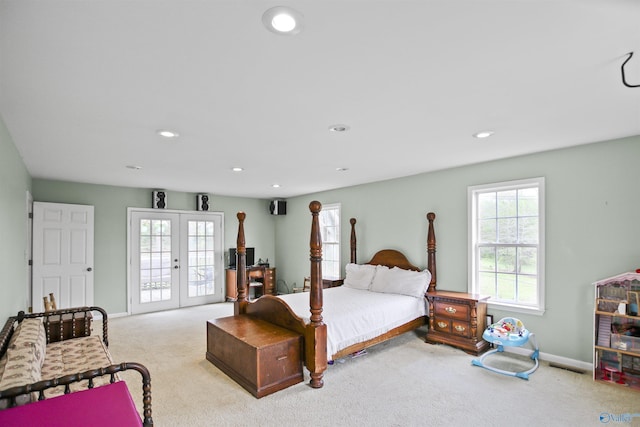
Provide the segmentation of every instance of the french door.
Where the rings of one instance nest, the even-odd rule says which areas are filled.
[[[130,264],[129,275],[131,311],[134,314],[223,301],[224,297],[223,226],[223,213],[183,213],[175,211],[143,210],[129,210],[129,244]]]

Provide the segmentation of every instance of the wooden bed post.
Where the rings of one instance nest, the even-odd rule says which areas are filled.
[[[323,322],[322,313],[323,309],[322,262],[322,242],[319,221],[319,213],[321,210],[321,203],[317,201],[312,201],[309,206],[312,216],[312,223],[310,239],[311,286],[310,295],[310,327],[304,339],[314,343],[314,348],[305,344],[306,360],[309,362],[307,366],[310,372],[311,379],[310,384],[312,388],[321,388],[323,385],[323,374],[327,367],[327,335],[326,326]]]
[[[350,262],[356,264],[357,264],[356,243],[357,239],[356,238],[355,226],[356,222],[356,218],[351,218],[350,221],[351,226],[350,247]]]
[[[234,315],[244,314],[248,303],[246,289],[247,280],[246,259],[246,246],[244,228],[243,224],[247,215],[241,211],[236,214],[239,222],[238,229],[236,254],[237,252],[236,273],[237,299],[234,305]]]
[[[428,228],[427,245],[427,254],[428,268],[431,273],[431,280],[427,291],[432,292],[436,291],[437,282],[436,275],[436,239],[433,224],[436,216],[434,212],[429,212],[426,217],[427,217],[429,224]]]

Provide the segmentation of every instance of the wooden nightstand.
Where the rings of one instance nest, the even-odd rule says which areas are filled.
[[[489,348],[489,343],[482,339],[482,334],[486,326],[485,322],[487,307],[486,301],[490,297],[485,297],[473,294],[445,291],[427,292],[427,298],[429,302],[429,328],[425,341],[432,344],[438,343],[447,344],[461,349],[468,353],[475,355],[481,354]]]
[[[330,288],[334,287],[341,286],[343,285],[344,279],[340,278],[336,278],[326,277],[328,278],[323,278],[322,282],[323,284],[323,288]]]

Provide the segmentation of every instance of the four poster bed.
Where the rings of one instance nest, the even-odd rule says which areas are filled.
[[[389,249],[380,250],[365,264],[357,265],[355,219],[351,218],[350,263],[346,267],[345,285],[323,290],[321,265],[322,259],[322,248],[319,222],[320,202],[314,201],[309,206],[312,216],[310,243],[310,292],[274,296],[265,295],[252,302],[247,299],[244,221],[246,216],[242,211],[237,214],[239,222],[237,241],[237,283],[238,297],[234,305],[234,314],[232,318],[215,319],[208,322],[207,359],[253,393],[257,398],[302,381],[301,367],[299,372],[263,387],[248,379],[244,371],[257,371],[254,375],[261,376],[261,366],[245,366],[239,362],[245,350],[232,351],[220,347],[233,345],[229,340],[229,334],[245,344],[258,334],[274,338],[276,331],[264,329],[265,325],[274,325],[278,331],[285,330],[301,337],[299,350],[289,348],[289,356],[280,356],[278,360],[288,359],[305,365],[311,375],[310,387],[319,388],[323,386],[323,376],[329,361],[349,355],[425,325],[428,312],[425,294],[436,290],[436,242],[433,223],[436,214],[428,213],[427,258],[428,269],[423,271],[409,262],[400,251]],[[252,352],[257,352],[266,344],[254,340]],[[270,368],[262,368],[263,376],[269,377]],[[299,361],[292,353],[299,352]],[[220,329],[225,329],[226,334],[220,334]],[[248,365],[256,363],[254,358]]]

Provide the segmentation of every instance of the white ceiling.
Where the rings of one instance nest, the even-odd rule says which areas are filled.
[[[626,88],[622,83],[620,66],[631,50],[636,54],[625,67],[630,84],[640,84],[640,0],[316,0],[275,2],[259,0],[0,0],[0,113],[32,177],[125,186],[264,198],[287,197],[496,159],[640,134],[640,88]],[[292,6],[304,16],[304,30],[296,36],[281,36],[267,31],[261,21],[263,12],[276,5]],[[182,135],[177,140],[165,141],[156,134],[157,129],[173,129]],[[496,132],[490,139],[478,140],[470,135],[485,128]],[[346,123],[351,129],[344,133],[328,132],[329,125]],[[231,172],[233,166],[245,167],[244,173]],[[127,165],[142,166],[141,170],[126,169]]]

